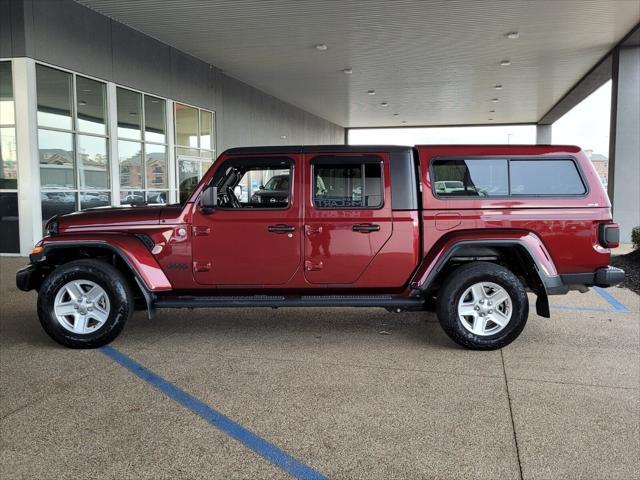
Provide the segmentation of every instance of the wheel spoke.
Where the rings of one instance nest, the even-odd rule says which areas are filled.
[[[493,303],[496,308],[510,298],[508,294],[505,290],[501,288],[501,289],[497,291],[491,296],[489,298]]]
[[[481,299],[484,299],[486,295],[482,283],[477,283],[472,286],[471,289],[473,296],[474,301],[477,301]]]
[[[100,287],[96,285],[91,288],[86,294],[87,300],[90,302],[96,303],[105,294],[104,290]]]
[[[74,315],[77,313],[75,308],[74,307],[74,303],[70,302],[65,302],[67,303],[63,303],[56,305],[55,305],[54,309],[56,314],[63,317]]]
[[[74,321],[73,330],[75,333],[84,334],[86,329],[87,323],[88,318],[82,315],[76,315]]]
[[[483,335],[485,331],[487,321],[487,317],[480,316],[476,316],[474,320],[473,325],[473,333],[477,335]]]
[[[92,318],[97,321],[101,324],[105,322],[106,321],[108,317],[108,313],[104,310],[103,309],[98,307],[94,307],[94,310],[87,315],[91,318]]]
[[[461,304],[458,310],[459,314],[463,316],[470,316],[475,317],[477,313],[478,312],[474,309],[474,305],[471,303],[467,304]]]
[[[65,287],[67,292],[73,300],[80,300],[84,293],[81,287],[79,282],[69,282]]]
[[[495,309],[493,313],[491,318],[491,322],[492,321],[498,325],[503,326],[507,324],[509,320],[509,317],[499,310]]]

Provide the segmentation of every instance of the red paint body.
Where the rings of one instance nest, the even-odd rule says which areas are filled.
[[[103,243],[121,250],[151,291],[230,292],[236,291],[267,292],[384,292],[409,295],[411,284],[427,277],[436,261],[457,241],[485,239],[517,239],[525,243],[548,275],[592,272],[609,264],[610,250],[599,245],[597,225],[611,221],[610,203],[591,162],[577,147],[536,146],[417,146],[420,180],[422,184],[421,210],[394,210],[391,205],[390,156],[382,147],[371,147],[370,153],[383,159],[384,203],[380,209],[318,210],[311,203],[312,174],[310,160],[314,153],[286,154],[293,161],[291,203],[286,210],[216,210],[211,213],[202,212],[197,203],[201,191],[210,182],[221,162],[240,156],[224,153],[205,175],[184,206],[124,208],[80,212],[59,217],[59,233],[41,240],[43,246],[65,243]],[[429,164],[434,157],[504,156],[570,156],[576,159],[590,191],[584,197],[558,198],[493,198],[472,197],[439,199],[432,194]],[[296,229],[290,235],[267,232],[267,226],[275,224],[293,225]],[[354,224],[375,224],[381,226],[379,231],[364,233],[351,230]],[[146,235],[156,245],[151,248],[135,235]],[[335,147],[335,154],[350,156],[348,148]]]

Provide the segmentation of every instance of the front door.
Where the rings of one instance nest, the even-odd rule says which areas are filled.
[[[296,187],[300,182],[301,172],[299,155],[288,156],[240,157],[224,159],[211,180],[218,188],[218,207],[210,212],[204,212],[197,206],[193,219],[193,265],[194,277],[199,284],[222,286],[263,285],[282,285],[288,282],[300,266],[302,260],[301,243],[300,196]]]
[[[304,247],[306,280],[313,284],[352,284],[356,282],[392,234],[392,221],[388,159],[386,154],[313,154],[307,156],[309,168],[305,172],[305,185],[309,185],[309,191],[305,196],[304,225],[305,236]]]

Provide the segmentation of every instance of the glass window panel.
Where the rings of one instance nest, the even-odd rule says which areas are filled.
[[[77,149],[80,189],[105,189],[109,187],[109,176],[107,146],[107,139],[102,137],[98,137],[82,135],[78,135],[78,140]]]
[[[324,165],[320,164],[314,166],[315,178],[314,205],[320,208],[359,208],[363,207],[362,194],[362,164],[332,165]]]
[[[74,212],[76,209],[76,193],[72,192],[57,191],[57,192],[41,192],[42,211],[43,227],[49,219],[56,215],[61,215]]]
[[[511,160],[510,167],[511,195],[583,195],[586,191],[575,164],[572,160]]]
[[[111,203],[110,198],[110,193],[104,191],[100,192],[96,191],[89,192],[80,192],[80,209],[83,210],[83,209],[101,207],[110,206]]]
[[[178,183],[179,187],[180,203],[184,203],[197,185],[199,180],[199,162],[187,160],[178,160]]]
[[[155,97],[145,95],[144,99],[145,107],[145,140],[148,141],[162,143],[166,143],[165,128],[165,122],[166,118],[165,109],[165,101]]]
[[[212,161],[213,161],[213,152],[211,151],[205,150],[201,150],[200,152],[200,156],[203,160]]]
[[[15,124],[15,114],[13,98],[12,73],[10,61],[0,62],[0,125],[11,125]]]
[[[143,173],[142,150],[142,144],[137,142],[125,141],[118,141],[118,147],[119,165],[121,186],[125,188],[143,188]]]
[[[145,192],[136,190],[126,190],[120,192],[120,201],[121,205],[140,206],[145,204]]]
[[[0,192],[0,231],[2,231],[2,235],[0,235],[0,253],[19,253],[20,248],[19,241],[18,203],[17,193],[13,192]]]
[[[72,74],[37,64],[36,69],[37,99],[37,117],[38,125],[69,130],[73,128],[72,121]]]
[[[194,159],[198,158],[200,156],[200,152],[199,149],[195,148],[189,148],[177,147],[176,150],[176,155],[180,157],[194,157]]]
[[[106,135],[106,117],[105,113],[106,95],[106,88],[104,83],[76,75],[77,120],[78,118],[77,129],[82,132]]]
[[[148,191],[146,195],[146,204],[166,204],[168,199],[168,191]]]
[[[69,133],[40,129],[38,131],[39,153],[41,184],[41,188],[64,188],[71,189],[75,188],[73,134]]]
[[[145,161],[146,175],[146,188],[151,189],[163,189],[168,188],[167,169],[167,154],[166,147],[162,145],[146,144],[145,149]]]
[[[198,110],[194,108],[178,103],[175,104],[176,140],[176,145],[198,148],[199,147],[198,142]]]
[[[213,123],[212,116],[212,112],[201,110],[200,113],[200,148],[211,149],[212,147],[212,127]]]
[[[17,169],[16,140],[15,127],[5,127],[0,129],[0,189],[17,189]]]
[[[433,163],[434,185],[435,191],[438,196],[456,197],[471,196],[501,196],[508,195],[508,168],[506,159],[471,159],[467,160],[437,160]]]
[[[204,161],[201,164],[201,177],[204,176],[211,166],[212,164],[212,162]]]
[[[118,87],[117,90],[117,107],[118,129],[118,137],[140,140],[141,136],[142,107],[141,102],[141,95],[142,94]]]

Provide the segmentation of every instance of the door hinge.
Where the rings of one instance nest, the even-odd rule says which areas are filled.
[[[193,268],[194,272],[205,272],[210,271],[212,267],[211,262],[193,262]]]
[[[322,233],[322,226],[310,225],[305,225],[305,234],[308,236]]]
[[[305,260],[305,270],[308,271],[317,271],[322,270],[323,266],[323,264],[321,261],[317,263],[312,262],[307,260],[306,262]]]
[[[193,235],[196,236],[204,236],[209,235],[210,231],[210,227],[202,226],[194,226],[193,229]]]

